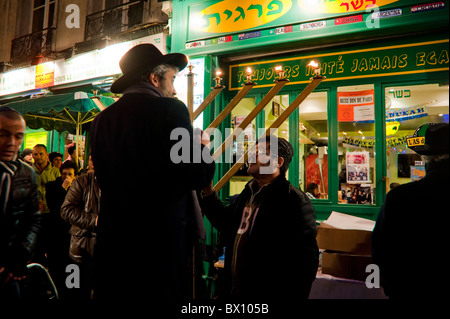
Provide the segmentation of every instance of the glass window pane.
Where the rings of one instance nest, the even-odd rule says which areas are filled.
[[[417,128],[423,124],[428,123],[434,123],[449,122],[449,88],[448,84],[441,85],[437,84],[428,84],[424,85],[415,85],[388,87],[385,90],[386,122],[387,164],[387,191],[399,184],[407,183],[421,178],[425,174],[423,164],[420,156],[408,148],[406,142],[406,138],[412,135]]]
[[[299,177],[299,186],[310,198],[321,199],[328,199],[328,145],[327,96],[327,92],[316,92],[310,94],[299,107],[299,163],[300,168]]]
[[[255,129],[256,125],[256,120],[254,120],[243,130],[243,134],[239,135],[231,147],[232,165],[244,155],[245,151],[255,143],[257,137]],[[256,100],[253,96],[248,98],[243,98],[231,112],[232,125],[232,131],[238,127],[249,113],[256,107]],[[246,183],[252,178],[247,172],[248,164],[246,163],[240,167],[239,171],[230,179],[230,196],[241,193],[244,188]],[[223,141],[227,138],[227,132],[224,132]],[[224,161],[229,161],[225,157]]]
[[[45,9],[43,6],[42,8],[34,10],[33,13],[32,31],[33,33],[36,32],[43,30],[44,26],[44,19]]]
[[[272,100],[272,101],[267,104],[264,110],[265,116],[265,129],[269,128],[282,112],[288,107],[290,103],[288,94],[284,95],[276,95]],[[279,127],[279,128],[275,130],[274,135],[285,139],[289,142],[289,119],[286,119]],[[286,179],[288,174],[289,169],[286,173]],[[264,132],[262,132],[257,135],[260,135]]]
[[[36,8],[40,6],[43,6],[45,4],[46,0],[34,0],[34,8]]]
[[[48,18],[48,22],[47,27],[53,27],[54,25],[54,21],[55,9],[56,5],[53,3],[51,4],[50,5],[49,14]]]
[[[339,184],[338,201],[342,204],[375,204],[374,192],[375,178],[375,120],[374,85],[359,85],[359,86],[338,87],[338,156]]]

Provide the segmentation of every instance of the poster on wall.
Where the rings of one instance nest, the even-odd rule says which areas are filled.
[[[24,148],[28,148],[33,149],[35,145],[40,144],[48,145],[47,144],[47,136],[48,132],[44,131],[46,132],[41,132],[27,133],[25,136],[24,144]]]
[[[411,181],[417,181],[421,179],[426,176],[425,166],[421,165],[422,166],[411,166]]]
[[[370,90],[359,91],[345,92],[338,92],[338,122],[367,122],[374,121],[375,117],[374,104],[374,89]]]
[[[319,187],[319,191],[327,197],[328,195],[328,155],[324,154],[322,158],[317,154],[311,154],[307,156],[305,164],[305,182],[304,186],[306,191],[306,189],[310,183],[316,183]]]
[[[369,152],[347,152],[346,157],[347,179],[347,183],[352,184],[371,183],[369,175],[370,170],[369,157]]]

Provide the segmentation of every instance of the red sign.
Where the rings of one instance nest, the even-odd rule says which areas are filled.
[[[335,25],[350,24],[350,23],[361,22],[363,21],[363,16],[361,15],[354,15],[356,16],[352,16],[340,18],[336,18],[335,21]]]

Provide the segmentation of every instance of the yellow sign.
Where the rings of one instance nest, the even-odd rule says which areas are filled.
[[[299,7],[310,12],[321,13],[348,13],[367,10],[371,8],[381,7],[399,1],[397,0],[363,0],[351,1],[322,0],[298,0]]]
[[[200,16],[195,20],[204,22],[202,31],[213,33],[224,33],[240,31],[249,29],[263,25],[273,21],[285,15],[292,8],[292,0],[263,0],[259,1],[249,0],[242,0],[238,1],[232,0],[224,0],[206,8],[200,12]]]
[[[408,147],[413,147],[418,146],[425,145],[425,137],[412,137],[414,138],[409,138],[407,139],[407,143]]]
[[[35,89],[48,87],[54,85],[54,63],[53,61],[51,62],[44,63],[36,66],[35,79]]]
[[[28,148],[33,149],[34,146],[38,144],[42,144],[47,145],[47,132],[38,132],[34,133],[27,133],[25,136],[25,142],[24,140],[25,145],[24,148]]]

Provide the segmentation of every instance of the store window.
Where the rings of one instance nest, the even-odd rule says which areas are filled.
[[[232,165],[243,156],[245,152],[256,142],[257,137],[256,135],[259,130],[256,130],[256,118],[242,131],[244,132],[238,137],[231,147],[231,165]],[[246,117],[256,106],[256,99],[252,96],[247,98],[243,98],[231,112],[231,128],[230,133],[234,131],[242,122]],[[247,172],[248,164],[246,163],[240,167],[239,171],[230,179],[230,196],[241,193],[244,188],[246,183],[252,178]],[[225,131],[223,138],[225,140],[227,136]],[[228,154],[226,150],[225,156]],[[227,162],[229,159],[225,159]]]
[[[387,192],[393,187],[422,178],[425,174],[423,163],[421,157],[407,147],[406,138],[412,135],[417,128],[423,124],[428,123],[436,123],[449,122],[449,85],[448,84],[435,84],[396,86],[386,87],[384,92],[385,96],[386,120],[386,140],[387,176]]]
[[[327,92],[316,92],[310,94],[299,107],[299,187],[313,199],[328,199],[328,127],[327,114],[328,96]]]
[[[338,149],[338,161],[339,183],[338,202],[341,204],[375,204],[374,192],[375,180],[375,112],[374,89],[374,85],[360,85],[354,86],[339,87],[337,91]]]

